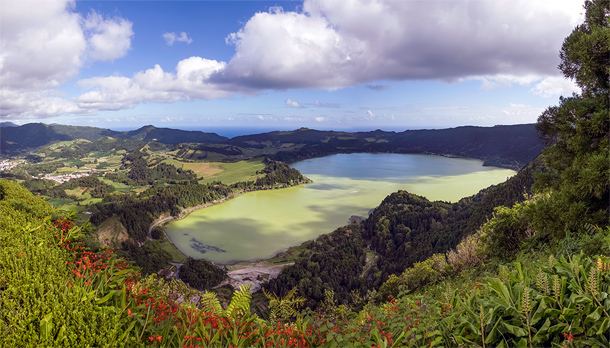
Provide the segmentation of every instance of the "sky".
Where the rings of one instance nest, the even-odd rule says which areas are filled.
[[[558,97],[580,92],[572,81],[564,79],[557,68],[562,41],[584,19],[581,0],[369,0],[241,1],[135,1],[1,0],[0,5],[0,120],[20,124],[39,122],[102,127],[123,130],[150,124],[160,127],[204,130],[222,127],[239,127],[255,129],[294,129],[302,127],[339,130],[444,128],[466,125],[487,126],[536,122],[537,116],[549,106],[558,104]]]

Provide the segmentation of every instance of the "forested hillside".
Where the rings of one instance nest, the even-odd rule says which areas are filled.
[[[93,141],[106,137],[139,141],[155,141],[166,144],[174,144],[190,142],[213,143],[218,143],[228,139],[213,133],[206,133],[199,131],[187,131],[165,128],[157,128],[153,126],[145,126],[133,131],[121,132],[100,128],[79,126],[49,125],[41,123],[30,123],[22,126],[14,127],[0,127],[0,137],[1,141],[0,148],[3,154],[7,154],[15,153],[21,150],[34,148],[48,144],[57,141],[63,141],[79,139],[83,139]]]
[[[543,147],[533,124],[520,125],[485,127],[475,127],[471,126],[434,130],[408,130],[400,133],[377,130],[369,132],[357,132],[353,133],[315,130],[304,128],[290,132],[282,131],[236,137],[225,142],[242,147],[263,148],[278,148],[272,158],[289,163],[308,158],[323,156],[338,153],[376,152],[434,154],[481,159],[488,165],[510,168],[518,170],[534,159],[539,154]],[[283,151],[282,146],[300,144]]]

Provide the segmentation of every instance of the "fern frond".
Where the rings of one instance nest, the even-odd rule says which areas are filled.
[[[249,284],[247,285],[240,285],[239,290],[235,292],[225,312],[226,315],[231,315],[234,311],[238,311],[242,315],[246,314],[246,313],[250,314],[251,289],[253,285]]]
[[[201,295],[199,302],[202,308],[205,312],[209,312],[213,314],[222,314],[222,307],[215,293],[206,291]]]

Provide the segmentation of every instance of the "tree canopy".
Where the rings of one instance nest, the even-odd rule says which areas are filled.
[[[552,170],[541,178],[538,188],[556,191],[556,203],[558,208],[551,220],[558,221],[569,230],[580,230],[584,222],[597,223],[606,222],[609,210],[610,166],[608,155],[610,151],[609,145],[610,127],[610,24],[609,20],[610,4],[609,0],[585,1],[585,22],[577,27],[564,41],[560,54],[561,61],[559,68],[566,78],[573,79],[582,91],[569,97],[562,97],[558,106],[550,106],[538,118],[537,128],[543,138],[550,146],[544,149],[543,154],[547,167]]]

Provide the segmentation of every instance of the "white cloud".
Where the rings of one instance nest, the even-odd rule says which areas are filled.
[[[140,103],[147,102],[173,102],[182,100],[227,98],[231,96],[233,92],[224,90],[221,86],[209,82],[210,76],[225,68],[225,63],[196,57],[191,57],[179,62],[176,67],[176,73],[165,72],[159,65],[145,71],[136,73],[132,78],[119,76],[99,77],[82,80],[77,83],[82,87],[92,89],[92,90],[81,95],[75,99],[80,108],[98,110],[115,110],[131,108]]]
[[[367,110],[367,114],[368,114],[370,119],[375,119],[376,116],[375,115],[371,110]]]
[[[129,49],[132,35],[131,22],[119,17],[108,19],[92,11],[85,19],[73,11],[75,4],[74,0],[3,0],[0,16],[0,117],[13,119],[20,118],[49,117],[64,114],[87,112],[59,93],[55,89],[77,75],[84,63],[99,60],[113,60],[124,56]]]
[[[286,99],[288,100],[285,100],[285,104],[290,107],[297,108],[304,108],[304,106],[298,102],[290,99]]]
[[[131,46],[131,39],[134,35],[131,22],[119,17],[111,18],[105,18],[97,12],[91,12],[83,22],[83,26],[88,37],[89,49],[89,57],[94,60],[111,61],[126,55]]]
[[[53,94],[51,90],[23,92],[18,90],[12,90],[8,88],[0,88],[0,117],[5,118],[25,118],[52,117],[66,114],[81,113],[85,113],[78,106],[58,95]]]
[[[188,44],[192,43],[193,39],[192,38],[188,36],[186,32],[182,32],[178,35],[174,32],[167,32],[162,35],[163,40],[164,38],[165,40],[167,45],[172,46],[174,42],[184,42]]]
[[[581,3],[577,1],[538,0],[494,1],[487,0],[471,1],[305,0],[302,12],[286,12],[274,7],[267,13],[256,13],[239,32],[228,35],[227,42],[235,46],[236,52],[223,73],[225,79],[259,89],[314,88],[335,89],[378,80],[408,80],[431,79],[450,81],[483,76],[484,87],[531,81],[533,76],[541,77],[557,75],[558,52],[565,36],[569,34],[580,15]]]
[[[483,88],[538,83],[531,91],[545,97],[571,89],[557,78],[558,51],[564,39],[579,20],[582,12],[580,1],[535,0],[496,1],[488,0],[438,1],[352,0],[305,0],[299,11],[284,11],[278,7],[253,15],[240,30],[227,36],[226,41],[235,47],[235,53],[228,63],[197,57],[184,58],[176,65],[175,72],[166,72],[158,65],[130,76],[93,77],[77,82],[87,91],[70,101],[53,90],[75,76],[86,61],[104,60],[111,61],[125,55],[130,48],[133,34],[131,21],[118,17],[108,18],[94,11],[84,18],[74,12],[74,0],[4,0],[0,18],[0,48],[1,116],[7,118],[54,115],[124,109],[146,102],[173,102],[181,100],[226,98],[238,93],[250,95],[266,89],[318,88],[332,90],[364,83],[372,89],[382,89],[387,85],[377,85],[374,81],[424,80],[461,81],[467,79],[481,80]],[[178,42],[191,43],[192,39],[184,32],[162,34],[168,45]],[[304,105],[290,100],[289,106]]]
[[[552,76],[554,77],[548,77],[543,80],[535,86],[532,90],[532,92],[545,98],[557,95],[569,96],[573,93],[580,93],[581,91],[579,87],[571,80],[566,79],[562,77]]]
[[[326,118],[324,117],[316,117],[313,119],[317,122],[322,122],[326,120]]]

